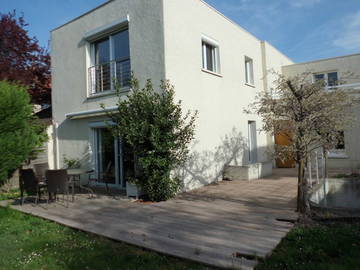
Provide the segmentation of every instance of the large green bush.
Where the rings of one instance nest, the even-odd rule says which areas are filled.
[[[184,116],[181,107],[181,102],[174,102],[174,88],[168,81],[162,82],[159,89],[154,89],[152,82],[148,80],[144,88],[140,88],[137,80],[132,78],[132,90],[125,100],[123,95],[118,94],[118,110],[114,113],[108,113],[108,115],[115,124],[114,126],[109,126],[115,136],[119,136],[134,149],[136,165],[135,179],[131,180],[143,188],[148,194],[150,199],[154,201],[159,201],[166,200],[174,196],[180,189],[182,184],[181,180],[171,176],[171,172],[185,161],[189,151],[188,146],[194,135],[194,124],[197,113],[192,114],[189,110]]]
[[[3,81],[0,81],[0,165],[0,185],[9,178],[14,171],[22,165],[24,161],[25,161],[35,154],[37,150],[47,139],[44,126],[40,125],[38,121],[34,118],[30,102],[30,98],[25,88],[21,86]]]

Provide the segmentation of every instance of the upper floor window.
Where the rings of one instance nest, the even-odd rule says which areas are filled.
[[[245,57],[245,78],[246,84],[254,85],[254,79],[253,64],[253,60],[251,58],[247,57]]]
[[[202,43],[202,68],[205,70],[210,71],[216,73],[220,73],[219,56],[219,47],[214,43],[212,43],[208,41],[203,40]]]
[[[112,34],[94,42],[91,45],[91,59],[92,65],[89,69],[89,94],[91,95],[115,89],[116,83],[120,88],[125,87],[130,85],[131,73],[130,59],[129,36],[128,29],[122,31]]]
[[[336,72],[331,72],[327,73],[320,73],[314,74],[314,81],[324,80],[326,85],[330,87],[338,85],[338,73]]]

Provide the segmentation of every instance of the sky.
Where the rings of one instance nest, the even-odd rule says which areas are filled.
[[[258,38],[269,42],[296,62],[301,62],[356,53],[360,53],[360,0],[205,0],[210,4]],[[107,0],[0,0],[0,13],[6,13],[15,9],[18,15],[24,13],[25,21],[29,24],[28,29],[31,36],[36,36],[42,46],[47,47],[50,39],[50,30],[105,2]]]

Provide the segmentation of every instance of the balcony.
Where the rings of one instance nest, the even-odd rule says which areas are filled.
[[[90,67],[88,70],[89,87],[88,92],[89,96],[92,96],[116,90],[116,86],[119,89],[131,86],[130,85],[131,79],[131,69],[130,58],[126,59],[104,63]]]
[[[324,88],[328,91],[333,91],[338,89],[347,90],[360,90],[360,83],[352,83],[350,84],[342,84],[331,86],[327,86]]]

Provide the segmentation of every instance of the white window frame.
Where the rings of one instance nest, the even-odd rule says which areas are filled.
[[[115,52],[113,36],[117,34],[118,33],[125,31],[129,31],[129,29],[128,24],[127,26],[123,26],[123,28],[120,28],[115,31],[105,35],[100,38],[96,39],[90,43],[90,66],[94,66],[96,61],[95,58],[96,58],[95,51],[95,44],[100,40],[104,38],[108,38],[109,42],[109,57],[110,63],[116,60],[115,57]],[[100,95],[103,95],[109,93],[114,93],[116,92],[114,84],[114,83],[111,79],[110,84],[110,89],[107,89],[100,93]],[[111,76],[112,77],[115,75],[116,71],[114,68],[111,68],[110,71],[112,73]],[[99,95],[99,93],[94,93],[90,96]],[[123,88],[127,88],[129,87],[125,87]],[[89,92],[88,95],[89,96]]]
[[[330,90],[338,87],[338,85],[332,86],[328,86],[328,74],[331,73],[337,73],[337,79],[338,83],[340,79],[339,76],[339,72],[337,70],[333,70],[331,71],[326,71],[313,73],[312,80],[313,78],[313,83],[317,82],[316,81],[315,76],[318,75],[324,75],[324,80],[326,85],[325,86],[326,90]]]
[[[218,42],[208,37],[204,36],[203,35],[201,40],[202,52],[202,70],[211,73],[220,75],[221,74],[220,63],[220,50]],[[214,48],[212,54],[213,52],[212,58],[213,56],[213,69],[215,70],[211,70],[207,69],[207,62],[206,45],[210,45]]]
[[[245,67],[245,84],[247,85],[254,86],[254,68],[253,59],[247,56],[245,56],[245,61],[244,59]]]

